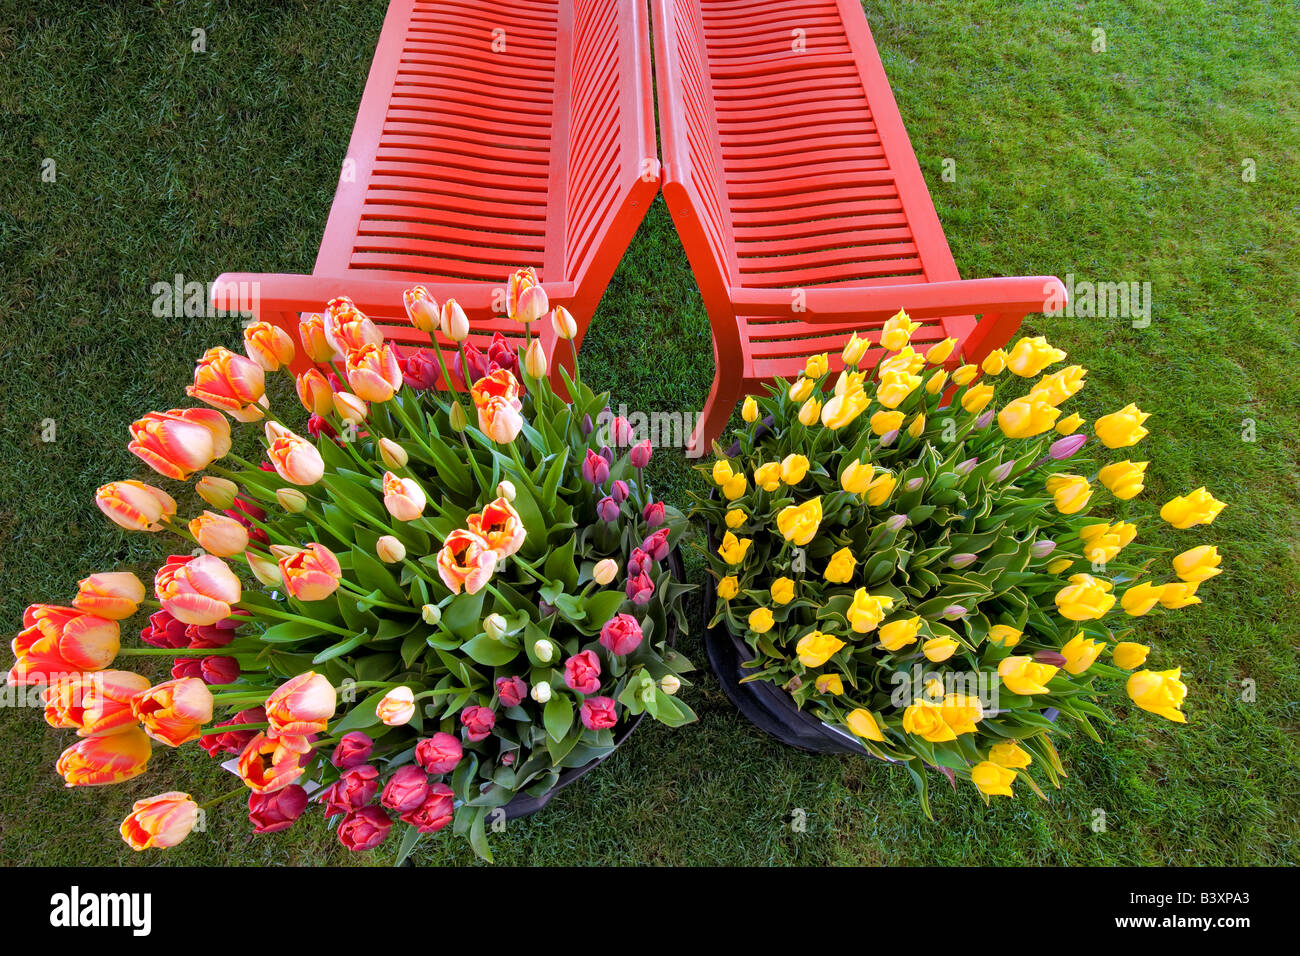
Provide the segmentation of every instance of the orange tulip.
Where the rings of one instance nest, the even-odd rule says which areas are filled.
[[[188,395],[216,408],[227,412],[240,421],[251,421],[261,417],[261,412],[256,406],[264,397],[265,382],[264,371],[260,365],[223,347],[215,347],[208,350],[196,365],[193,385],[186,389]]]
[[[202,555],[197,557],[172,556],[155,576],[155,595],[166,610],[183,623],[202,626],[214,624],[230,616],[233,606],[240,598],[242,592],[239,579],[220,558],[214,555]]]
[[[123,529],[156,532],[164,529],[160,519],[176,515],[177,507],[175,500],[163,490],[135,480],[122,480],[102,486],[96,491],[96,504],[102,513]]]
[[[280,557],[278,565],[285,590],[296,599],[306,602],[324,600],[336,591],[342,576],[341,566],[333,553],[323,545],[313,542],[301,550]]]
[[[186,677],[163,682],[136,695],[131,702],[132,711],[136,720],[140,721],[149,736],[163,743],[176,747],[200,737],[202,726],[212,720],[214,700],[204,681],[195,677]]]
[[[148,736],[137,727],[129,727],[122,732],[90,737],[79,741],[63,751],[55,766],[68,787],[105,785],[122,782],[144,772],[152,752],[152,747]]]
[[[11,685],[47,684],[60,677],[83,672],[102,670],[112,663],[120,649],[120,629],[118,623],[79,609],[40,604],[27,607],[23,620],[24,629],[13,639],[11,646],[17,661],[10,670],[8,681]]]
[[[257,321],[244,328],[243,336],[245,351],[249,359],[256,363],[266,371],[276,372],[283,366],[289,365],[295,357],[295,348],[292,338],[280,328],[266,321]]]
[[[194,472],[207,467],[216,458],[216,448],[211,430],[206,425],[169,413],[152,412],[130,425],[131,440],[127,448],[162,476],[184,481]]]
[[[382,345],[383,334],[374,323],[357,308],[350,298],[342,296],[331,300],[327,305],[323,320],[325,337],[334,350],[334,354],[341,356],[367,345]]]
[[[295,381],[297,394],[302,404],[309,414],[327,415],[332,412],[334,405],[334,393],[327,379],[318,369],[312,368],[296,377]]]
[[[273,439],[268,447],[267,456],[279,476],[290,483],[302,486],[309,486],[319,481],[324,476],[324,462],[317,448],[309,440],[283,429],[279,437]]]
[[[268,696],[265,703],[265,711],[270,725],[267,735],[273,738],[284,736],[302,736],[325,731],[336,710],[337,700],[335,689],[324,675],[309,671],[291,678]]]
[[[389,514],[397,520],[407,522],[412,521],[420,517],[427,502],[426,496],[419,484],[410,478],[401,478],[390,472],[385,473],[382,480],[383,503]]]
[[[130,700],[138,694],[149,689],[150,681],[141,675],[120,670],[106,670],[92,673],[73,675],[50,685],[44,693],[45,719],[53,728],[75,729],[80,737],[99,736],[137,726]]]
[[[249,542],[249,534],[244,525],[234,518],[205,510],[202,514],[189,522],[189,530],[201,547],[211,554],[220,557],[230,557],[244,552]]]
[[[467,519],[468,530],[482,538],[490,549],[496,553],[499,560],[517,553],[525,539],[526,533],[519,514],[505,497],[499,497],[484,507],[482,513],[469,515]]]
[[[78,593],[72,602],[75,607],[88,613],[112,620],[120,620],[133,616],[147,592],[137,576],[129,572],[103,572],[94,574],[80,581]]]
[[[471,595],[477,593],[490,579],[495,569],[497,555],[482,537],[470,530],[456,529],[447,537],[437,559],[440,577],[453,594],[459,594],[462,587]]]
[[[319,314],[309,314],[302,319],[299,324],[299,337],[305,352],[313,362],[323,363],[332,361],[336,355],[336,351],[326,336],[324,320]]]
[[[507,312],[509,317],[520,322],[526,323],[539,320],[550,310],[547,294],[540,284],[535,268],[529,267],[516,270],[509,278],[507,288]]]
[[[403,300],[409,321],[414,328],[427,334],[432,334],[438,326],[439,316],[439,310],[438,303],[432,297],[424,286],[416,286],[404,291]]]
[[[282,735],[273,739],[264,733],[258,733],[248,742],[238,759],[238,771],[242,780],[254,793],[263,794],[278,791],[293,783],[301,776],[312,753],[311,745],[306,737]]]
[[[471,387],[471,397],[475,407],[481,407],[494,398],[504,400],[517,410],[522,407],[520,386],[514,375],[507,369],[501,368],[477,380]]]
[[[385,345],[366,344],[347,353],[345,369],[350,389],[359,397],[370,402],[387,402],[403,382],[401,367],[393,350]]]
[[[194,828],[199,816],[199,808],[187,793],[171,791],[136,802],[120,827],[121,836],[133,850],[140,851],[150,848],[169,848],[182,842]]]
[[[401,686],[392,689],[386,693],[376,706],[376,715],[385,726],[403,726],[409,723],[414,717],[416,710],[413,690],[409,687]]]
[[[510,402],[500,398],[491,398],[477,408],[479,429],[496,443],[507,444],[512,442],[518,435],[522,428],[523,420],[518,410]]]

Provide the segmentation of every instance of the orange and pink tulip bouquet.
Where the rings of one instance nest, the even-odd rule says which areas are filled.
[[[1094,722],[1110,720],[1103,698],[1119,690],[1135,707],[1181,724],[1186,690],[1177,668],[1133,634],[1143,615],[1196,605],[1198,586],[1221,571],[1216,546],[1196,540],[1178,554],[1142,542],[1139,500],[1148,463],[1136,454],[1148,415],[1130,404],[1088,423],[1060,408],[1085,385],[1086,370],[1076,365],[1046,372],[1066,356],[1041,338],[1025,338],[975,364],[954,367],[952,339],[919,353],[909,341],[917,326],[901,311],[879,330],[882,358],[872,375],[859,370],[869,343],[856,335],[844,349],[838,374],[823,355],[809,359],[801,378],[744,403],[737,453],[703,466],[717,488],[696,510],[716,529],[709,557],[718,586],[713,626],[724,625],[753,651],[746,678],[784,687],[793,704],[855,740],[869,753],[907,766],[929,813],[925,766],[973,783],[982,795],[1011,795],[1017,782],[1040,794],[1065,774],[1051,738],[1078,731],[1099,742]],[[1175,530],[1211,524],[1224,505],[1202,487],[1152,509]]]
[[[521,322],[526,346],[513,350],[499,334],[485,353],[466,343],[471,327],[456,301],[436,305],[420,287],[406,293],[407,314],[433,345],[401,360],[373,322],[344,297],[301,322],[299,339],[263,321],[245,329],[245,355],[214,347],[200,359],[188,394],[204,406],[150,413],[131,426],[130,449],[163,478],[194,485],[209,509],[183,521],[171,493],[136,479],[107,483],[95,496],[102,512],[126,530],[172,533],[184,543],[153,577],[152,596],[133,572],[109,571],[83,579],[70,607],[33,605],[13,643],[12,683],[45,686],[46,720],[75,736],[56,766],[71,788],[133,781],[170,749],[193,744],[238,773],[235,789],[204,804],[174,790],[134,802],[120,832],[134,849],[173,846],[188,835],[205,807],[242,794],[257,833],[285,829],[315,804],[354,851],[381,845],[399,822],[398,858],[405,858],[421,835],[451,826],[489,859],[486,832],[517,796],[544,796],[564,772],[606,756],[642,713],[674,726],[695,718],[676,695],[689,664],[668,645],[684,624],[681,585],[668,570],[685,518],[653,497],[643,475],[653,449],[580,380],[571,314],[550,306],[530,269],[508,282],[508,311]],[[302,412],[270,406],[264,378],[305,353],[314,363],[295,377],[296,392],[309,418],[301,432],[285,422]],[[553,391],[535,323],[549,321],[573,356],[573,376],[559,369],[570,401]],[[232,451],[231,421],[258,423],[260,464]],[[149,614],[138,646],[122,646],[122,627],[136,614]],[[175,666],[159,683],[140,673],[160,660]],[[433,332],[456,344],[449,363]],[[439,377],[460,387],[437,391]]]

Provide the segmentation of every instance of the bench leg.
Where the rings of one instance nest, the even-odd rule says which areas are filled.
[[[699,458],[710,453],[712,442],[721,436],[734,409],[744,391],[743,377],[738,369],[730,369],[718,363],[714,381],[700,417],[691,435],[686,451],[687,458]]]

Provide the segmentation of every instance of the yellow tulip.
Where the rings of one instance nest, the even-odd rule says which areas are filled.
[[[733,566],[741,564],[744,560],[749,548],[752,544],[752,539],[747,538],[739,539],[729,530],[724,536],[722,544],[718,549],[718,553],[726,563]]]
[[[894,354],[889,356],[882,360],[877,370],[878,378],[882,379],[887,374],[899,374],[916,375],[925,365],[925,358],[909,346]]]
[[[932,373],[926,381],[925,388],[927,394],[933,395],[938,394],[945,384],[948,378],[948,374],[946,370],[940,369]]]
[[[1163,586],[1159,600],[1162,606],[1168,609],[1177,609],[1199,603],[1201,599],[1195,595],[1199,583],[1170,583]]]
[[[1127,693],[1138,707],[1178,723],[1186,723],[1186,716],[1180,711],[1188,689],[1181,681],[1181,668],[1157,672],[1147,670],[1137,671],[1129,677],[1126,686]]]
[[[986,374],[992,376],[996,376],[1006,369],[1007,353],[1001,349],[997,349],[992,352],[985,358],[981,364],[981,370]]]
[[[795,591],[794,581],[788,577],[782,576],[772,582],[770,589],[770,595],[773,602],[778,605],[782,606],[788,603],[793,599]]]
[[[844,547],[835,552],[828,563],[823,576],[827,582],[842,584],[847,583],[851,579],[857,562],[848,547]]]
[[[844,647],[846,643],[831,635],[814,630],[800,638],[796,646],[796,652],[801,663],[806,667],[820,667],[837,652]]]
[[[732,476],[722,487],[722,493],[724,498],[729,501],[733,501],[743,496],[747,489],[747,481],[746,477],[743,473],[739,473]]]
[[[1133,524],[1120,521],[1113,525],[1103,522],[1087,525],[1080,529],[1079,534],[1084,545],[1083,552],[1086,559],[1093,563],[1104,564],[1114,559],[1124,547],[1132,541],[1137,533]]]
[[[922,380],[919,376],[902,372],[891,372],[882,377],[876,391],[876,399],[886,408],[895,409],[920,385]]]
[[[815,688],[818,693],[838,696],[843,694],[844,690],[842,678],[836,674],[824,674],[818,676],[815,682]]]
[[[1143,490],[1144,475],[1148,462],[1134,462],[1127,460],[1102,467],[1098,473],[1098,480],[1119,500],[1130,500]]]
[[[947,637],[938,637],[926,641],[922,648],[924,656],[932,662],[939,663],[951,658],[960,645],[957,641]]]
[[[1014,796],[1011,786],[1015,779],[1016,772],[989,761],[983,761],[974,766],[971,771],[971,779],[975,786],[985,795],[991,796],[995,795]]]
[[[1006,365],[1015,375],[1026,378],[1037,376],[1048,366],[1066,358],[1066,353],[1049,345],[1044,337],[1031,338],[1023,337],[1016,342],[1007,356]]]
[[[916,642],[922,620],[918,615],[908,618],[895,620],[881,626],[879,630],[880,645],[887,651],[894,652]]]
[[[738,508],[734,508],[727,511],[724,518],[727,527],[733,530],[741,526],[747,520],[747,513],[742,509]]]
[[[857,460],[853,460],[840,475],[840,483],[843,490],[848,493],[858,495],[865,494],[870,485],[874,470],[872,465],[863,463]]]
[[[885,595],[875,596],[869,595],[865,588],[858,588],[854,595],[852,604],[845,614],[854,633],[868,633],[877,628],[893,604],[893,599]]]
[[[944,719],[942,707],[922,698],[916,698],[913,703],[905,709],[902,724],[904,731],[934,743],[955,740],[957,735]]]
[[[1096,578],[1089,574],[1081,573],[1070,576],[1068,585],[1060,590],[1054,598],[1060,614],[1070,620],[1079,621],[1101,618],[1112,608],[1116,600],[1111,591],[1113,587],[1111,582]]]
[[[755,485],[765,491],[772,492],[779,489],[781,481],[781,465],[777,462],[770,462],[759,466],[755,471],[753,476]]]
[[[1055,575],[1061,573],[1072,566],[1074,562],[1071,558],[1058,558],[1049,563],[1046,567],[1047,573]]]
[[[1021,639],[1023,632],[1013,627],[1006,625],[995,625],[989,629],[987,637],[990,642],[996,645],[1011,648],[1018,644]]]
[[[1055,506],[1060,513],[1066,515],[1077,513],[1087,506],[1093,492],[1086,478],[1078,475],[1063,473],[1050,476],[1045,483],[1046,490],[1053,495]]]
[[[933,365],[938,365],[944,363],[952,353],[957,343],[957,339],[949,337],[941,341],[930,348],[926,356],[926,361]]]
[[[1096,660],[1105,648],[1105,643],[1091,639],[1085,638],[1081,631],[1061,648],[1061,654],[1067,659],[1062,668],[1072,675],[1077,675],[1086,671]]]
[[[984,715],[981,703],[978,697],[958,694],[946,694],[940,707],[942,718],[955,735],[978,732],[977,723],[982,720]]]
[[[774,626],[774,618],[771,611],[767,608],[759,607],[750,613],[748,617],[748,624],[749,628],[757,633],[762,634],[767,632]]]
[[[822,409],[822,402],[815,397],[810,397],[803,403],[798,414],[798,421],[806,427],[811,427],[816,424],[819,419]]]
[[[962,409],[971,414],[977,414],[985,408],[994,396],[994,386],[982,383],[969,388],[963,395],[961,401]]]
[[[712,470],[712,478],[716,485],[721,486],[731,479],[734,473],[730,462],[726,460],[719,460],[714,463]]]
[[[871,713],[864,709],[859,708],[850,712],[846,718],[846,723],[852,733],[858,736],[872,741],[883,742],[885,739],[875,718]]]
[[[919,439],[923,435],[926,424],[926,418],[924,414],[917,414],[909,426],[907,430],[908,435],[915,439]]]
[[[797,403],[801,403],[807,399],[811,394],[815,384],[813,380],[808,378],[799,378],[790,388],[788,394],[790,401]]]
[[[728,601],[735,597],[739,593],[738,580],[735,576],[730,575],[720,579],[717,589],[718,596],[723,600]]]
[[[809,461],[805,456],[797,454],[790,454],[782,461],[780,467],[780,477],[784,483],[791,486],[796,485],[804,478],[810,467]]]
[[[1025,696],[1050,692],[1047,684],[1060,668],[1050,665],[1037,663],[1027,656],[1010,656],[1001,661],[998,668],[998,674],[1002,684],[1015,694]]]
[[[835,395],[825,403],[821,411],[821,421],[824,426],[833,430],[838,430],[849,424],[862,414],[870,404],[870,400],[863,391],[853,391],[840,395]]]
[[[872,432],[878,436],[883,436],[889,433],[900,429],[905,418],[905,414],[897,411],[881,411],[871,415],[870,422]]]
[[[869,340],[865,338],[859,338],[856,332],[853,332],[849,341],[844,347],[841,354],[845,367],[856,367],[869,347]]]
[[[1158,603],[1163,593],[1164,586],[1154,584],[1150,582],[1142,582],[1126,589],[1121,598],[1121,606],[1126,613],[1131,616],[1144,616]]]
[[[1181,580],[1191,583],[1199,583],[1220,573],[1221,558],[1215,546],[1199,546],[1183,552],[1175,557],[1172,563],[1174,571]]]
[[[1072,365],[1040,380],[1031,388],[1030,395],[1043,399],[1053,405],[1059,405],[1074,395],[1084,387],[1086,371],[1082,366]]]
[[[889,498],[897,484],[897,478],[890,472],[882,470],[873,478],[868,487],[867,496],[868,504],[872,506],[882,505]]]
[[[1127,670],[1133,670],[1141,666],[1145,663],[1150,651],[1149,646],[1132,642],[1119,642],[1112,651],[1112,661],[1115,666]]]
[[[816,356],[810,356],[806,361],[804,371],[804,375],[809,379],[815,380],[826,374],[829,369],[828,354],[824,353]]]
[[[1066,436],[1073,434],[1084,424],[1084,420],[1078,413],[1074,413],[1064,418],[1059,420],[1055,426],[1055,430],[1061,435]]]
[[[970,384],[977,377],[979,370],[977,366],[970,364],[965,364],[956,369],[952,375],[952,380],[955,385],[959,387],[963,387]]]
[[[816,535],[823,516],[820,495],[800,505],[793,505],[783,508],[777,518],[778,528],[785,539],[800,547],[807,545]]]
[[[1098,418],[1094,424],[1094,432],[1102,443],[1108,448],[1113,449],[1131,446],[1142,440],[1149,433],[1142,425],[1149,417],[1149,413],[1141,412],[1135,404],[1130,404],[1117,412]]]
[[[1050,430],[1054,425],[1060,413],[1058,409],[1042,399],[1031,395],[1015,399],[1002,408],[997,415],[998,425],[1006,437],[1014,439],[1033,437]]]
[[[1032,756],[1013,741],[1005,741],[991,746],[987,759],[999,766],[1009,769],[1016,769],[1029,766],[1032,762]]]
[[[895,353],[908,345],[912,333],[921,327],[919,322],[913,322],[903,309],[886,321],[882,328],[879,342],[882,348]]]
[[[1202,486],[1186,496],[1175,497],[1165,504],[1160,511],[1162,519],[1178,529],[1185,529],[1200,524],[1211,524],[1222,510],[1226,507],[1225,503],[1216,499]]]
[[[752,396],[747,396],[742,406],[742,417],[745,422],[752,423],[757,420],[759,413],[759,408],[756,399]]]

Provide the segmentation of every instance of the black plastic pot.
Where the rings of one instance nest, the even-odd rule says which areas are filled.
[[[503,806],[505,819],[510,820],[528,816],[546,807],[557,794],[593,770],[612,755],[635,730],[645,715],[644,711],[623,727],[616,736],[614,750],[579,767],[567,768],[561,771],[555,785],[541,795],[534,796],[521,792]],[[666,559],[672,576],[681,581],[684,572],[679,549],[674,549]],[[666,643],[669,647],[675,645],[676,633],[668,635]]]

